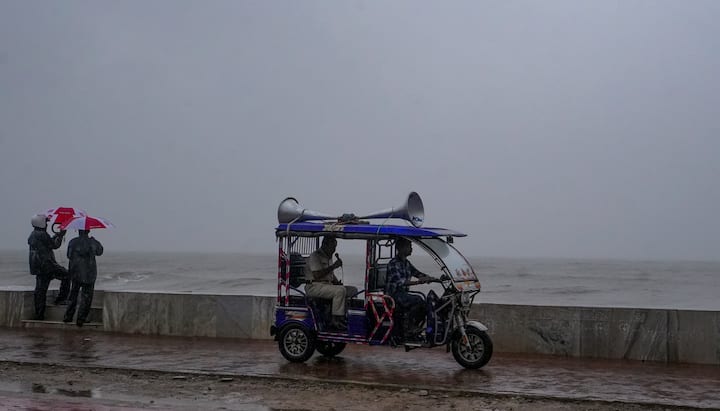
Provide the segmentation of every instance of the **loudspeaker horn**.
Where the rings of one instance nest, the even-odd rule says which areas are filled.
[[[414,227],[421,227],[424,221],[424,208],[423,203],[418,193],[412,191],[401,206],[383,210],[375,213],[359,217],[360,219],[381,218],[398,218],[408,220]]]
[[[297,200],[292,197],[286,197],[280,204],[278,208],[278,222],[282,224],[302,221],[315,220],[319,220],[338,219],[338,217],[325,214],[315,211],[306,209],[300,206]]]

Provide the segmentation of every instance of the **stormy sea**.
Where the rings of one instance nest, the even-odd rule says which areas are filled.
[[[469,259],[482,285],[482,290],[475,302],[563,306],[661,308],[720,311],[720,262],[680,261],[631,261],[621,260],[475,257]],[[206,294],[235,294],[273,296],[277,291],[277,256],[230,253],[171,253],[115,252],[109,250],[97,259],[99,272],[96,286],[97,290],[175,292]],[[27,250],[0,251],[0,289],[32,289],[35,280],[28,271]],[[347,284],[362,287],[364,276],[364,257],[360,255],[343,255],[344,267],[335,273]],[[431,275],[440,276],[439,268],[428,258],[413,255],[411,259],[419,269]],[[58,263],[68,266],[62,252],[57,251]],[[53,281],[50,289],[57,288],[59,282]]]

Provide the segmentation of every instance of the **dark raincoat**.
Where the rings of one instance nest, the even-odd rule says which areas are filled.
[[[28,238],[29,252],[29,262],[30,272],[32,275],[47,276],[53,276],[57,270],[58,263],[56,261],[53,250],[59,248],[62,243],[63,235],[56,235],[52,237],[43,229],[35,228]]]
[[[103,247],[99,241],[91,237],[82,235],[75,238],[70,241],[67,250],[67,256],[69,260],[69,272],[72,280],[87,284],[95,282],[97,275],[97,267],[95,257],[103,254]]]

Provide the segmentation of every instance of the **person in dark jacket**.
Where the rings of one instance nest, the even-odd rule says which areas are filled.
[[[78,297],[78,294],[82,291],[76,322],[77,326],[81,327],[86,321],[91,308],[95,283],[97,276],[97,267],[95,257],[103,254],[103,247],[99,241],[92,237],[89,237],[89,230],[79,230],[79,235],[70,241],[67,250],[67,256],[69,260],[69,271],[72,282],[68,306],[63,321],[67,323],[72,321],[75,314]]]
[[[67,270],[55,261],[54,250],[60,247],[66,232],[62,231],[52,237],[47,232],[47,216],[43,214],[37,214],[31,218],[31,223],[34,228],[28,239],[29,251],[29,263],[30,273],[36,277],[36,284],[34,292],[34,298],[35,320],[44,320],[48,287],[52,279],[60,279],[61,283],[59,292],[55,301],[55,305],[66,303],[70,287],[70,281]]]

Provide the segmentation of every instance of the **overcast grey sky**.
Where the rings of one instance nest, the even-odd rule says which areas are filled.
[[[720,24],[720,1],[381,1],[0,1],[0,192],[4,220],[0,249],[25,249],[31,214],[58,205],[74,205],[115,222],[117,230],[95,233],[108,250],[273,252],[277,205],[285,196],[295,196],[307,208],[332,214],[346,212],[364,213],[399,205],[409,191],[419,191],[426,205],[426,225],[456,228],[470,235],[456,243],[466,254],[476,256],[537,256],[651,259],[717,259],[720,248]]]

